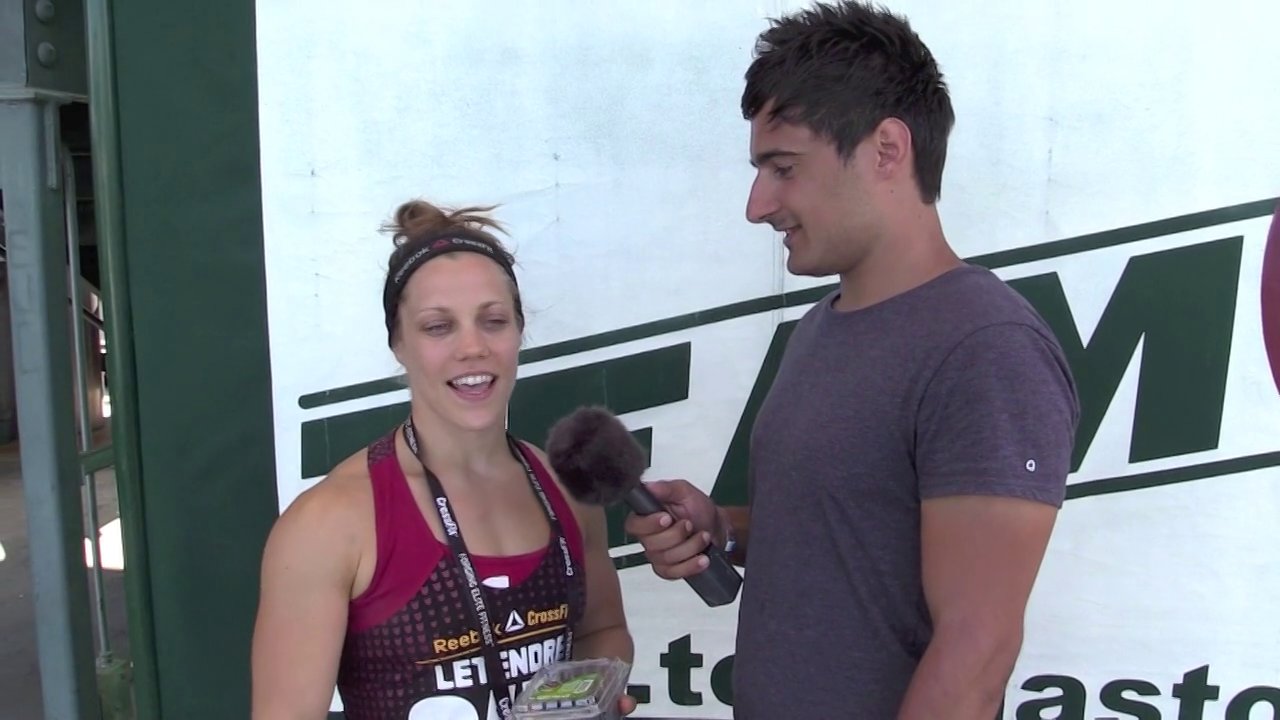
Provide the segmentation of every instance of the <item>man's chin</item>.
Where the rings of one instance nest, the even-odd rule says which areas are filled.
[[[793,275],[805,277],[820,277],[831,274],[802,261],[804,259],[798,259],[792,254],[787,257],[786,264],[787,271]]]

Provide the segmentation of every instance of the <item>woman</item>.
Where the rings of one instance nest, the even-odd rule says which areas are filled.
[[[389,346],[407,373],[412,408],[406,421],[345,461],[288,507],[271,532],[264,554],[260,603],[253,645],[253,715],[260,720],[325,718],[336,683],[348,720],[442,718],[464,720],[500,718],[520,687],[541,665],[568,658],[611,657],[632,661],[633,645],[625,620],[616,571],[609,556],[603,511],[576,503],[561,487],[541,450],[510,437],[504,426],[515,381],[524,317],[511,256],[488,229],[502,229],[478,207],[446,212],[420,200],[399,207],[393,225],[395,246],[382,293]],[[622,712],[633,711],[634,701],[624,697]]]

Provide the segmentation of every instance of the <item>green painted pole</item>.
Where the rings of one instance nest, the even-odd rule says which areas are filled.
[[[118,122],[113,35],[110,0],[86,0],[85,12],[89,83],[89,99],[96,221],[101,267],[107,353],[107,371],[110,384],[112,434],[125,566],[125,578],[135,709],[138,720],[160,720],[159,682],[152,608],[150,572],[139,452],[136,381],[120,170]]]

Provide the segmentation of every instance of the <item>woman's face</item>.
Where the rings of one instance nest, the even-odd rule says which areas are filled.
[[[394,354],[406,370],[414,397],[429,411],[446,424],[466,430],[479,430],[505,424],[507,406],[515,383],[522,332],[516,316],[512,283],[495,261],[473,252],[455,252],[432,259],[411,275],[401,298]]]

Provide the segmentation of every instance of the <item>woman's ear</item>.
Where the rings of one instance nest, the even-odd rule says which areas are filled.
[[[397,362],[403,367],[405,367],[405,363],[402,351],[403,345],[401,339],[401,335],[398,328],[392,336],[391,350]]]

